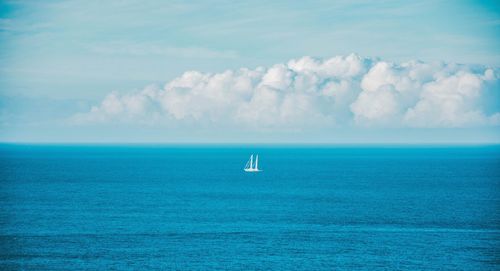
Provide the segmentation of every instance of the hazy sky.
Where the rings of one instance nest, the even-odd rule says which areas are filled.
[[[255,142],[500,142],[499,70],[500,62],[500,4],[494,1],[183,1],[0,1],[0,141],[96,142],[230,142],[248,141]]]

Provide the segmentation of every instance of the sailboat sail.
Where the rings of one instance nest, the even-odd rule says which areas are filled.
[[[255,163],[254,164],[253,158],[253,154],[252,154],[249,159],[245,166],[244,171],[249,172],[257,172],[262,171],[258,169],[258,155],[256,155]]]

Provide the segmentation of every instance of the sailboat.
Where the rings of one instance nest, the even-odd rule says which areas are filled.
[[[253,153],[250,157],[250,158],[246,164],[244,171],[249,172],[257,172],[261,171],[258,167],[258,155],[256,155],[255,162],[254,164],[253,159]]]

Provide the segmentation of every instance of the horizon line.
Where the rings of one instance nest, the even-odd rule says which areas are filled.
[[[380,146],[430,146],[437,147],[470,146],[500,146],[500,142],[454,142],[450,143],[438,142],[375,142],[369,143],[343,142],[254,142],[250,143],[246,142],[82,142],[36,142],[32,141],[20,142],[16,142],[0,141],[0,145],[27,145],[50,146],[311,146],[352,147],[361,146],[359,147]]]

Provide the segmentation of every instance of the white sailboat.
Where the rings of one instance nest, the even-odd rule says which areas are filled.
[[[261,171],[258,167],[258,155],[256,155],[255,164],[253,161],[253,154],[252,154],[249,159],[245,166],[244,171],[249,172],[257,172]]]

